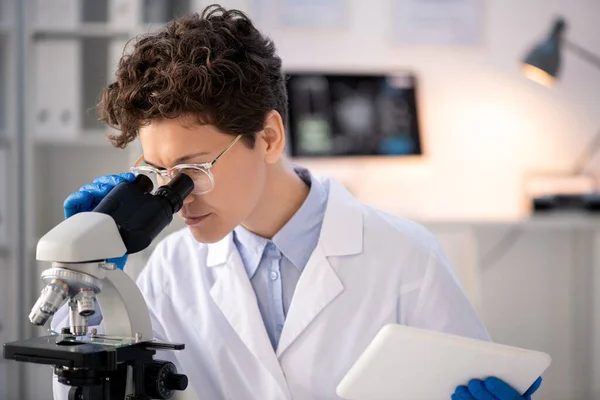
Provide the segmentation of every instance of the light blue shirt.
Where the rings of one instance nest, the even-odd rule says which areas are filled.
[[[308,196],[295,214],[271,240],[257,235],[241,226],[237,227],[234,231],[234,241],[239,252],[257,299],[259,309],[274,350],[277,348],[296,285],[302,272],[314,250],[318,242],[328,197],[327,191],[320,182],[313,178],[307,170],[299,168],[295,171],[310,188]]]

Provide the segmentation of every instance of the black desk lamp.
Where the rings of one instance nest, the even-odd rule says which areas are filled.
[[[537,82],[548,86],[552,84],[559,76],[561,68],[561,52],[562,48],[566,48],[579,56],[594,66],[600,69],[600,56],[597,55],[568,40],[565,35],[566,25],[564,19],[558,17],[555,21],[548,37],[531,49],[523,59],[522,64],[523,70],[527,77]]]
[[[554,22],[548,37],[531,49],[522,60],[522,70],[527,77],[546,86],[551,86],[561,73],[561,52],[564,47],[571,51],[600,70],[600,56],[568,40],[565,34],[566,24],[563,18],[557,18]],[[600,193],[582,195],[567,195],[545,196],[534,199],[534,210],[574,208],[600,210]],[[575,162],[572,172],[573,176],[582,174],[595,153],[600,147],[600,130]]]

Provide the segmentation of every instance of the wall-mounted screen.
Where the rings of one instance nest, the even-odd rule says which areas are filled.
[[[401,156],[422,154],[421,135],[418,115],[417,84],[415,76],[411,74],[386,75],[315,73],[317,72],[295,73],[288,72],[287,86],[289,101],[289,114],[287,127],[290,156],[297,157],[372,156]]]

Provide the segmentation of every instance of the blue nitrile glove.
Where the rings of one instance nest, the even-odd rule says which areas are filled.
[[[455,392],[451,397],[452,400],[531,400],[531,396],[538,390],[542,382],[542,378],[540,376],[522,396],[513,388],[501,379],[494,377],[489,377],[483,381],[478,379],[472,379],[467,386],[458,386]]]
[[[67,197],[64,203],[64,213],[66,219],[75,214],[82,212],[92,211],[100,202],[114,187],[123,182],[131,182],[135,179],[135,175],[130,172],[115,175],[101,176],[97,178],[91,183],[82,186],[79,191],[73,193]],[[115,264],[119,269],[123,269],[127,260],[127,254],[121,257],[108,259],[107,261]]]

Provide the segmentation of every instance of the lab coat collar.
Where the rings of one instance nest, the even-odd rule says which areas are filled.
[[[230,233],[220,241],[208,245],[207,262],[207,267],[215,267],[226,263],[228,259],[231,255],[232,251],[235,247],[233,240],[233,233]]]
[[[329,188],[329,198],[319,241],[305,268],[298,281],[276,352],[279,359],[283,356],[285,351],[295,342],[315,318],[343,291],[344,287],[335,270],[330,263],[329,257],[352,255],[361,253],[363,248],[363,225],[361,205],[355,200],[341,184],[334,180],[330,180],[323,183]]]
[[[322,247],[325,256],[341,256],[357,254],[361,253],[363,249],[363,222],[362,209],[363,205],[356,200],[338,181],[331,179],[324,182],[329,189],[329,197],[322,228],[319,243]]]
[[[345,288],[328,258],[362,253],[363,246],[363,221],[361,205],[337,182],[332,180],[323,183],[329,190],[329,198],[319,241],[298,281],[277,349],[274,353],[258,308],[256,298],[231,234],[222,240],[208,246],[207,266],[213,268],[216,279],[211,291],[212,297],[242,341],[278,382],[284,392],[289,393],[278,361],[284,353],[300,336],[310,324]]]
[[[219,242],[212,246],[222,247],[229,255],[225,266],[212,268],[215,278],[215,282],[210,291],[211,296],[233,329],[247,348],[269,373],[282,391],[283,395],[276,398],[291,399],[283,371],[274,352],[260,313],[255,295],[239,254],[232,240]]]

